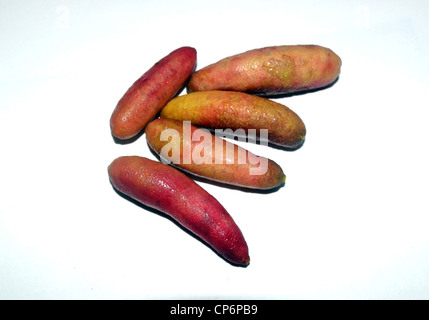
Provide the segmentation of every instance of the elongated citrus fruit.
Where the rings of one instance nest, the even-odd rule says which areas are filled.
[[[154,118],[165,104],[182,88],[194,69],[196,64],[196,50],[191,47],[181,47],[160,60],[137,80],[132,85],[118,102],[110,118],[110,124],[112,135],[120,140],[129,139],[137,135],[146,125],[150,120]]]
[[[167,119],[155,119],[147,125],[145,132],[149,146],[166,162],[194,175],[225,184],[253,189],[266,190],[281,186],[286,178],[280,166],[272,160],[267,158],[258,156],[241,147],[207,131],[193,126],[190,122]]]
[[[193,73],[188,85],[188,91],[228,90],[267,95],[277,95],[321,88],[333,83],[339,75],[342,61],[339,56],[328,48],[316,45],[285,45],[283,46],[274,46],[251,50],[225,58],[217,62],[207,66]]]
[[[184,227],[204,241],[223,257],[232,264],[244,266],[250,262],[247,244],[240,230],[230,215],[222,205],[211,195],[190,178],[178,170],[168,165],[139,156],[123,156],[114,160],[107,169],[112,185],[120,192],[143,204],[158,210],[168,215]]]
[[[164,118],[185,121],[191,121],[193,125],[210,129],[229,129],[236,130],[243,129],[246,133],[250,130],[255,130],[259,133],[263,130],[267,130],[268,142],[287,148],[296,148],[302,145],[305,139],[306,131],[305,125],[301,118],[293,111],[289,108],[281,104],[266,98],[240,92],[226,91],[215,91],[194,92],[174,98],[168,102],[161,112],[161,117]]]

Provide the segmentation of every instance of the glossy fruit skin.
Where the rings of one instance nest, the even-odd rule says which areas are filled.
[[[183,87],[195,68],[196,64],[196,50],[191,47],[182,47],[175,50],[158,62],[139,78],[133,84],[126,92],[117,104],[110,118],[110,124],[112,135],[121,140],[133,138],[145,127],[148,122],[156,116],[164,105]]]
[[[160,114],[162,118],[191,121],[193,125],[211,129],[222,128],[236,130],[241,128],[245,130],[254,129],[260,130],[263,129],[268,129],[268,142],[286,148],[295,149],[301,146],[305,140],[306,130],[305,124],[297,114],[286,106],[266,98],[245,93],[229,91],[203,91],[201,92],[194,92],[177,97],[169,101]]]
[[[191,140],[196,130],[203,130],[189,124],[189,137],[185,138],[184,131],[187,130],[182,121],[167,119],[155,119],[146,126],[145,134],[149,145],[159,156],[163,157],[162,152],[163,148],[170,142],[160,138],[162,134],[167,129],[174,129],[180,135],[180,160],[176,163],[171,164],[191,174],[224,184],[252,189],[265,190],[276,188],[284,184],[286,177],[278,164],[270,159],[259,157],[235,144],[229,142],[206,131],[207,139]],[[201,149],[209,151],[208,163],[197,163],[192,157],[196,148]],[[185,152],[188,152],[188,160],[184,162]],[[207,148],[202,148],[202,145],[207,146]],[[234,150],[230,153],[226,150]],[[255,162],[256,156],[258,160]]]
[[[321,88],[333,83],[339,76],[342,61],[339,56],[328,48],[315,45],[290,45],[288,46],[275,46],[256,49],[225,58],[194,72],[188,84],[188,92],[215,90],[224,90],[237,91],[263,95],[279,95]]]
[[[178,170],[162,163],[138,156],[123,156],[114,160],[107,169],[112,185],[120,192],[148,206],[158,210],[168,215],[208,244],[223,257],[234,265],[246,266],[250,261],[247,244],[240,230],[224,207],[211,195],[194,181]]]

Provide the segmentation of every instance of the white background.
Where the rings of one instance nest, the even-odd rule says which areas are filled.
[[[7,1],[1,0],[0,8],[0,299],[161,299],[170,298],[201,299],[235,298],[286,299],[429,299],[428,114],[429,30],[427,1],[251,1]],[[118,100],[133,82],[156,62],[176,48],[186,45],[197,48],[199,68],[230,55],[260,47],[284,44],[317,44],[332,48],[343,60],[340,80],[329,89],[276,100],[299,114],[307,126],[307,140],[301,149],[291,152],[251,144],[244,147],[280,163],[287,176],[287,185],[276,192],[264,194],[219,187],[208,183],[198,182],[222,203],[240,227],[249,245],[251,262],[247,269],[231,266],[203,244],[160,215],[145,210],[119,196],[108,181],[107,166],[117,156],[134,154],[156,159],[149,150],[144,135],[132,144],[115,144],[110,132],[109,118]]]

